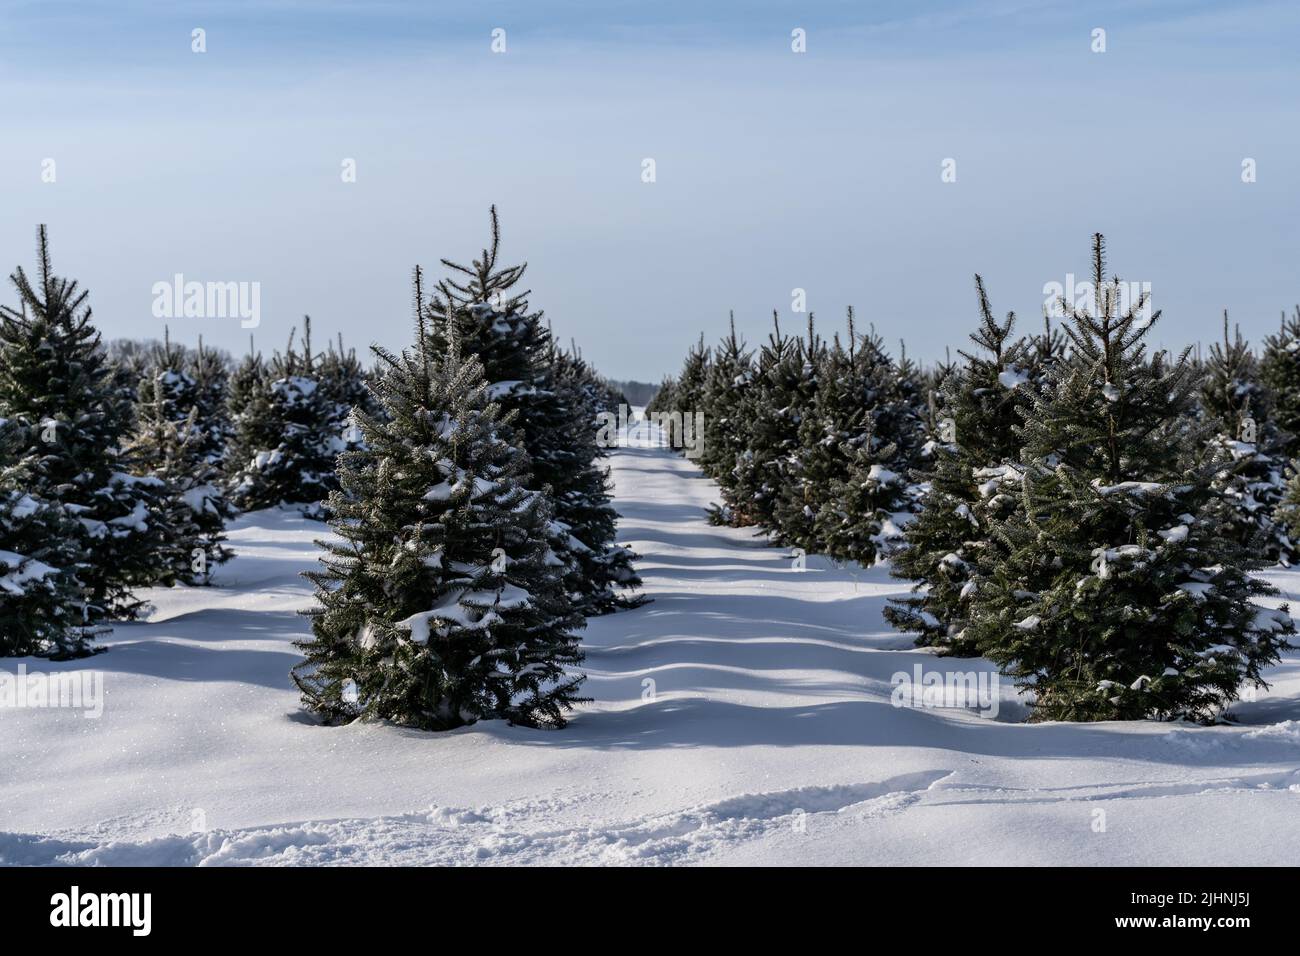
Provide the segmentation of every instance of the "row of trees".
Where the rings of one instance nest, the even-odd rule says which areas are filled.
[[[102,346],[84,291],[51,271],[47,233],[39,229],[37,277],[14,271],[19,306],[0,310],[0,655],[77,656],[91,651],[93,638],[111,621],[132,618],[142,609],[138,591],[145,586],[206,583],[212,567],[228,558],[222,528],[239,511],[289,504],[335,522],[358,508],[338,463],[367,449],[373,430],[396,420],[380,386],[392,365],[381,349],[377,370],[369,370],[340,342],[320,351],[312,347],[310,323],[269,359],[252,352],[236,365],[210,348],[189,349],[171,342]],[[559,575],[558,601],[574,620],[637,603],[622,592],[638,584],[630,552],[614,544],[615,520],[594,427],[598,411],[621,400],[575,351],[563,351],[514,287],[524,269],[496,269],[497,226],[493,212],[493,247],[474,288],[446,280],[446,293],[419,306],[431,338],[428,355],[443,355],[454,336],[466,361],[477,357],[489,376],[486,394],[501,415],[500,439],[518,450],[517,477],[545,521],[547,574]],[[376,527],[389,528],[390,518],[375,515]]]
[[[885,354],[876,335],[858,336],[851,315],[846,340],[821,341],[810,322],[806,337],[791,340],[777,329],[755,356],[732,333],[711,351],[699,343],[656,399],[656,409],[705,412],[704,470],[718,481],[724,498],[713,519],[765,532],[775,542],[862,563],[890,555],[894,575],[916,582],[912,593],[886,610],[890,622],[945,654],[986,656],[1035,696],[1035,719],[1214,718],[1285,649],[1295,629],[1287,612],[1261,609],[1254,600],[1276,592],[1250,573],[1267,560],[1292,562],[1300,511],[1300,462],[1287,467],[1300,447],[1300,311],[1268,339],[1260,359],[1229,328],[1205,361],[1146,349],[1145,341],[1160,315],[1145,316],[1145,299],[1121,309],[1119,283],[1105,278],[1104,240],[1093,241],[1094,300],[1090,310],[1062,301],[1062,327],[1017,338],[1014,315],[996,319],[980,278],[975,277],[980,319],[969,350],[927,372]]]

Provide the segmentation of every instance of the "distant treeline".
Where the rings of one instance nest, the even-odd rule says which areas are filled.
[[[651,402],[661,387],[657,384],[634,381],[627,381],[609,380],[609,384],[616,390],[621,391],[631,405],[645,406]]]

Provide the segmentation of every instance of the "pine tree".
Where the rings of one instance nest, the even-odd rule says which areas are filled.
[[[222,458],[223,471],[226,475],[228,483],[236,477],[243,464],[256,453],[253,447],[257,434],[254,428],[257,414],[264,409],[261,399],[265,392],[266,367],[262,355],[256,350],[251,337],[249,352],[233,365],[228,381],[225,398],[225,414],[227,422],[227,439]]]
[[[0,418],[0,656],[44,656],[63,659],[88,655],[95,629],[83,625],[80,586],[73,570],[77,561],[76,544],[79,528],[59,504],[39,499],[31,492],[36,458],[21,451],[28,446],[21,427]]]
[[[196,350],[187,350],[185,373],[194,383],[190,401],[196,412],[195,419],[199,432],[190,439],[197,445],[197,452],[204,462],[220,471],[224,471],[226,447],[234,427],[229,414],[228,396],[230,379],[229,355],[207,347],[200,336]]]
[[[1261,359],[1259,376],[1262,386],[1267,389],[1272,398],[1273,406],[1272,422],[1281,445],[1278,451],[1284,458],[1291,459],[1300,456],[1300,305],[1290,316],[1283,312],[1278,334],[1265,337],[1265,345]]]
[[[619,595],[618,589],[639,587],[640,581],[633,567],[634,553],[615,543],[618,516],[613,507],[608,469],[599,464],[606,451],[596,443],[600,385],[578,352],[564,352],[551,344],[548,349],[545,374],[535,385],[532,420],[525,438],[525,447],[531,467],[530,486],[549,494],[553,509],[552,550],[566,562],[565,586],[571,600],[588,616],[639,605],[644,599]]]
[[[1224,342],[1212,344],[1200,396],[1202,410],[1216,432],[1211,441],[1212,452],[1229,464],[1215,479],[1214,489],[1235,507],[1227,532],[1252,551],[1274,561],[1292,562],[1295,547],[1285,529],[1274,518],[1285,491],[1283,443],[1275,425],[1272,396],[1259,380],[1257,361],[1238,331],[1230,339],[1228,313],[1224,311]]]
[[[339,409],[323,387],[319,368],[321,357],[311,350],[310,319],[306,318],[302,348],[294,347],[295,329],[283,354],[277,352],[264,366],[259,359],[247,360],[237,371],[231,383],[231,405],[235,431],[228,456],[229,493],[236,506],[245,511],[294,504],[310,517],[322,518],[321,503],[336,485],[335,460],[344,443],[340,436]]]
[[[814,392],[803,339],[784,336],[774,312],[774,330],[757,354],[752,388],[747,389],[740,413],[747,423],[748,446],[736,461],[734,501],[729,502],[737,525],[753,525],[766,532],[777,531],[776,511],[778,496],[787,477],[786,468],[790,454],[799,447],[799,427],[804,409],[810,404]]]
[[[516,289],[528,265],[499,266],[500,227],[495,205],[490,209],[491,243],[468,267],[444,258],[441,262],[458,278],[446,278],[438,284],[438,293],[427,300],[427,327],[435,354],[445,352],[454,336],[459,341],[462,354],[475,356],[483,367],[489,390],[489,398],[500,403],[505,414],[514,413],[512,427],[527,434],[536,414],[537,381],[542,377],[551,337],[542,323],[544,313],[529,311],[528,291]]]
[[[718,483],[723,501],[709,508],[709,522],[719,525],[736,525],[737,513],[731,503],[735,495],[737,463],[749,442],[748,425],[743,413],[747,391],[752,386],[753,354],[737,335],[734,318],[731,314],[729,335],[716,346],[700,400],[704,414],[704,443],[699,462],[701,469]]]
[[[567,671],[583,657],[573,632],[583,620],[568,604],[546,540],[550,516],[547,498],[523,487],[529,464],[520,450],[502,437],[499,404],[489,400],[481,362],[462,356],[455,326],[448,330],[445,352],[434,353],[424,322],[425,307],[417,278],[415,351],[395,356],[374,346],[383,370],[374,388],[385,415],[355,414],[365,443],[340,457],[340,489],[330,497],[330,522],[342,542],[325,544],[324,570],[310,573],[320,606],[310,613],[313,637],[299,645],[307,659],[293,671],[305,705],[333,723],[361,717],[383,719],[426,729],[443,730],[494,717],[532,726],[563,726],[583,677]]]
[[[707,384],[711,374],[712,360],[710,350],[704,345],[702,334],[699,341],[692,346],[684,359],[682,369],[678,376],[665,378],[656,395],[646,409],[657,416],[662,440],[665,446],[680,451],[685,451],[688,443],[693,443],[707,435],[707,414],[702,435],[696,436],[695,429],[696,413],[704,410],[704,404],[707,400]]]
[[[621,407],[630,407],[632,403],[620,385],[602,376],[596,376],[596,412],[611,412],[617,415]]]
[[[919,452],[922,426],[915,369],[904,355],[895,363],[874,331],[859,337],[850,307],[847,347],[836,336],[828,349],[811,333],[803,348],[805,363],[802,375],[811,394],[801,408],[797,443],[782,463],[783,478],[775,512],[779,541],[834,558],[870,564],[897,544],[911,508],[906,475]]]
[[[922,373],[916,364],[907,356],[905,345],[900,339],[899,359],[893,360],[884,349],[883,342],[872,333],[863,344],[862,350],[874,349],[880,353],[889,372],[888,383],[881,405],[874,416],[876,429],[882,441],[892,444],[895,448],[894,469],[905,476],[921,461],[926,438],[924,423],[927,407],[927,400]]]
[[[611,506],[607,471],[598,465],[595,397],[589,371],[576,355],[567,356],[555,346],[541,311],[531,311],[526,291],[518,288],[527,265],[500,266],[500,222],[494,205],[491,210],[491,244],[468,266],[441,259],[454,276],[438,283],[438,292],[425,305],[431,353],[444,354],[455,338],[463,354],[475,356],[484,369],[489,398],[503,408],[499,426],[503,438],[521,444],[527,465],[526,487],[549,496],[552,514],[549,537],[553,557],[566,567],[565,579],[572,599],[586,614],[602,613],[641,602],[617,596],[614,589],[639,586],[630,551],[615,544],[617,514]]]
[[[1148,357],[1144,340],[1160,317],[1140,318],[1146,296],[1120,314],[1118,284],[1105,282],[1104,243],[1098,234],[1093,244],[1094,309],[1091,313],[1064,302],[1071,352],[1053,372],[1049,395],[1037,396],[1020,429],[1022,468],[1018,506],[989,530],[1002,549],[981,567],[966,626],[976,647],[1035,695],[1034,719],[1215,718],[1246,683],[1263,686],[1262,669],[1277,660],[1295,629],[1287,612],[1260,608],[1252,599],[1277,592],[1250,573],[1259,563],[1225,532],[1232,506],[1214,493],[1211,482],[1222,465],[1205,454],[1207,431],[1189,414],[1199,383],[1187,349],[1174,361],[1159,353]]]
[[[829,483],[835,476],[834,466],[826,467],[826,455],[816,454],[835,442],[824,435],[819,415],[825,411],[821,403],[826,384],[821,377],[827,370],[827,346],[816,332],[814,315],[810,312],[806,338],[801,339],[787,367],[788,376],[785,380],[789,402],[779,413],[791,424],[792,436],[783,443],[784,453],[769,464],[770,514],[764,527],[770,532],[773,543],[818,551],[824,550],[814,527],[817,519],[820,493],[829,493]]]
[[[331,343],[319,360],[317,368],[322,393],[328,407],[329,430],[335,439],[338,452],[355,449],[360,440],[359,431],[352,422],[352,411],[356,407],[373,416],[380,411],[368,387],[368,375],[353,349],[345,349],[341,335],[336,343]]]
[[[14,423],[23,440],[12,454],[29,463],[30,493],[37,500],[59,505],[76,520],[76,567],[63,569],[75,575],[84,606],[78,611],[91,624],[106,617],[132,618],[143,604],[131,595],[131,589],[175,580],[165,554],[173,533],[165,522],[166,483],[154,478],[132,474],[123,450],[131,424],[131,406],[121,393],[94,325],[85,290],[52,273],[46,228],[38,229],[38,272],[34,283],[19,266],[10,278],[21,299],[20,308],[0,307],[0,416]]]
[[[911,595],[884,609],[885,617],[898,629],[918,633],[917,644],[937,646],[949,653],[969,657],[977,652],[966,632],[968,600],[977,589],[981,553],[998,545],[987,536],[990,525],[1015,507],[1016,497],[1001,490],[1005,479],[1017,477],[1020,440],[1016,429],[1035,392],[1032,367],[1037,356],[1025,339],[1012,339],[1016,316],[1010,312],[1002,323],[994,317],[981,276],[974,276],[981,325],[970,336],[976,351],[958,350],[963,363],[946,377],[937,404],[936,438],[930,442],[927,462],[917,475],[924,488],[920,512],[904,533],[904,545],[894,557],[890,573],[917,582]]]
[[[138,390],[135,433],[127,451],[136,469],[167,484],[163,505],[172,534],[165,550],[176,578],[190,584],[208,583],[212,566],[228,561],[233,553],[223,546],[225,525],[235,512],[220,489],[219,451],[224,413],[224,390],[210,378],[198,378],[191,370],[210,377],[216,373],[204,348],[193,354],[166,338],[151,349]],[[204,420],[202,415],[213,415],[217,421]]]
[[[662,379],[653,396],[646,406],[647,415],[670,411],[675,407],[676,377],[669,375]]]

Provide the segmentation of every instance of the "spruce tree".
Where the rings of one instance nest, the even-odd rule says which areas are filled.
[[[791,423],[792,435],[784,444],[785,452],[769,465],[770,514],[763,526],[770,532],[773,543],[818,551],[824,550],[816,535],[814,524],[818,516],[818,493],[829,492],[829,482],[834,476],[833,467],[817,473],[815,466],[825,457],[814,454],[833,443],[821,434],[819,401],[823,390],[822,374],[827,371],[827,345],[816,332],[814,315],[809,313],[807,337],[801,339],[787,367],[791,376],[787,378],[789,402],[780,414]]]
[[[1199,403],[1215,432],[1210,449],[1226,463],[1214,482],[1215,490],[1235,507],[1228,532],[1254,552],[1272,561],[1292,562],[1295,553],[1291,538],[1274,516],[1285,492],[1283,441],[1275,425],[1272,396],[1259,380],[1258,363],[1237,329],[1230,339],[1228,313],[1224,312],[1223,342],[1212,344],[1205,368]]]
[[[926,440],[925,417],[928,411],[921,375],[900,344],[900,357],[895,361],[885,349],[882,341],[873,329],[855,345],[856,361],[866,367],[854,373],[861,393],[871,408],[869,419],[870,440],[854,441],[849,473],[835,493],[836,510],[847,519],[837,525],[829,545],[830,553],[869,563],[878,554],[889,554],[902,543],[903,530],[919,506],[921,490],[909,476],[923,458]],[[874,547],[868,548],[856,543],[858,524],[862,531],[870,529]],[[837,538],[854,549],[854,554],[835,543]],[[880,520],[879,531],[875,530],[877,516]]]
[[[897,545],[912,506],[908,493],[907,473],[921,446],[922,425],[914,367],[903,357],[895,363],[874,331],[859,337],[850,307],[847,346],[835,336],[829,349],[811,333],[804,346],[804,378],[811,395],[801,410],[797,442],[782,464],[784,476],[774,516],[780,542],[837,559],[869,564]]]
[[[687,353],[671,394],[672,405],[663,409],[671,414],[663,422],[664,437],[669,447],[684,451],[687,441],[696,439],[693,432],[696,413],[703,411],[712,364],[712,355],[701,334],[700,338]]]
[[[225,399],[225,415],[227,423],[227,439],[222,456],[222,466],[226,477],[227,491],[238,477],[243,465],[255,455],[259,437],[257,429],[257,416],[266,410],[264,403],[266,369],[262,354],[255,350],[251,336],[249,352],[234,364],[228,380]]]
[[[198,453],[206,464],[224,472],[226,447],[233,429],[229,413],[228,397],[230,377],[230,362],[227,354],[205,346],[201,336],[196,349],[187,351],[185,373],[194,383],[190,400],[197,411],[195,418],[199,433],[191,439],[196,441]]]
[[[535,410],[538,380],[542,377],[550,340],[541,311],[529,311],[528,290],[516,289],[528,265],[499,266],[500,226],[495,205],[490,209],[491,243],[469,267],[444,258],[441,263],[454,274],[438,283],[438,294],[427,299],[427,328],[434,354],[443,354],[455,336],[464,355],[474,355],[484,368],[489,397],[500,404],[504,413],[514,413],[513,427],[527,433],[533,420],[539,413]]]
[[[455,327],[447,330],[445,351],[435,353],[424,323],[425,305],[417,285],[416,348],[396,356],[374,346],[382,371],[374,387],[384,415],[355,414],[364,444],[340,455],[340,489],[330,497],[330,523],[342,541],[325,544],[324,570],[309,573],[320,605],[310,613],[313,637],[299,644],[307,659],[293,671],[305,705],[331,722],[373,717],[431,730],[443,730],[495,717],[530,726],[563,726],[583,677],[568,671],[583,658],[573,632],[583,621],[568,603],[548,545],[549,502],[523,486],[529,464],[521,451],[503,437],[500,404],[490,401],[481,363],[462,354]]]
[[[368,386],[368,375],[353,349],[345,349],[341,335],[336,343],[331,343],[319,360],[317,370],[324,399],[328,407],[329,430],[336,439],[336,447],[339,452],[355,448],[360,440],[359,431],[352,422],[352,410],[358,408],[373,416],[379,411]]]
[[[910,597],[896,600],[883,613],[896,628],[917,633],[917,644],[936,646],[953,655],[969,656],[977,652],[966,632],[967,606],[977,587],[981,553],[998,545],[989,536],[989,525],[1015,507],[1016,496],[1003,490],[1004,479],[1018,477],[1020,411],[1032,403],[1035,354],[1024,339],[1013,339],[1014,312],[999,323],[992,311],[981,276],[974,276],[981,324],[970,336],[975,351],[958,350],[962,363],[945,378],[936,405],[936,436],[929,444],[927,462],[916,474],[924,489],[920,512],[904,533],[904,545],[894,557],[890,573],[916,582]]]
[[[465,356],[474,356],[483,367],[490,399],[501,405],[501,436],[522,445],[526,464],[525,486],[551,497],[549,537],[553,558],[563,563],[571,600],[587,614],[601,614],[639,601],[616,596],[616,589],[640,585],[631,565],[632,553],[614,543],[617,515],[610,503],[608,474],[598,463],[595,398],[588,368],[576,355],[568,356],[555,346],[541,311],[531,311],[527,291],[518,288],[527,265],[500,266],[500,227],[496,209],[491,207],[491,244],[468,266],[442,259],[453,276],[438,283],[438,293],[424,305],[431,353],[444,354],[454,338]]]
[[[805,343],[800,338],[783,335],[775,312],[774,329],[757,354],[752,387],[746,390],[741,413],[747,423],[748,444],[736,463],[734,499],[729,504],[736,524],[753,525],[766,532],[777,530],[776,509],[779,495],[786,479],[786,468],[790,455],[799,447],[799,428],[804,409],[810,404],[813,393],[810,369],[806,369]]]
[[[533,417],[524,442],[531,468],[530,486],[548,493],[553,507],[552,549],[566,561],[565,586],[571,600],[587,615],[602,614],[643,603],[644,599],[619,594],[620,589],[639,587],[640,581],[632,565],[635,554],[615,542],[618,516],[613,507],[609,471],[600,462],[606,451],[598,445],[596,427],[600,387],[593,373],[577,352],[564,352],[551,344],[547,350],[546,371],[534,389]]]
[[[221,490],[220,453],[225,392],[211,378],[199,379],[191,370],[210,376],[217,374],[205,349],[194,354],[170,341],[169,333],[150,352],[139,387],[135,416],[135,433],[127,451],[137,470],[165,482],[167,489],[163,502],[168,526],[173,530],[165,551],[176,578],[190,584],[208,583],[212,568],[233,556],[223,545],[225,524],[235,512]]]
[[[732,313],[729,334],[713,349],[713,359],[703,388],[701,401],[704,414],[704,445],[699,463],[703,471],[718,483],[723,502],[709,506],[709,519],[712,524],[733,526],[738,522],[737,513],[731,503],[735,496],[737,463],[749,442],[748,423],[743,413],[747,391],[752,386],[753,354],[737,335]]]
[[[175,580],[166,553],[173,533],[165,521],[166,484],[159,479],[132,473],[124,449],[131,428],[132,406],[120,390],[92,319],[86,293],[75,282],[53,275],[47,233],[43,225],[38,230],[38,265],[34,282],[19,266],[10,278],[20,297],[20,308],[0,307],[0,416],[12,422],[21,440],[12,454],[28,463],[31,495],[40,502],[57,503],[76,520],[75,567],[63,569],[75,575],[82,605],[76,613],[91,624],[106,617],[132,618],[143,604],[131,595],[132,589]]]
[[[79,527],[57,502],[43,500],[33,494],[33,473],[38,461],[29,451],[23,427],[0,419],[0,656],[43,656],[62,659],[88,655],[95,630],[83,623],[80,585],[75,574]]]
[[[672,410],[675,406],[674,394],[676,390],[676,380],[674,376],[668,375],[663,378],[655,391],[654,395],[646,405],[646,415]]]
[[[277,352],[265,366],[255,358],[239,368],[231,384],[234,431],[227,462],[231,500],[243,511],[286,505],[298,506],[309,517],[322,518],[321,503],[335,486],[335,460],[344,443],[340,433],[339,408],[322,386],[321,357],[312,351],[310,319],[306,318],[302,347],[295,347],[296,329],[282,354]]]
[[[876,349],[884,359],[884,367],[889,371],[888,384],[883,399],[874,417],[876,429],[882,440],[895,445],[894,468],[905,477],[922,459],[924,446],[927,439],[924,424],[927,406],[924,378],[920,369],[907,355],[905,344],[900,340],[899,357],[894,361],[884,349],[883,343],[872,331],[862,346],[863,350]],[[916,490],[909,488],[909,496]]]
[[[1277,660],[1295,630],[1288,613],[1259,607],[1253,600],[1277,591],[1249,573],[1260,565],[1227,531],[1232,507],[1211,487],[1221,464],[1206,454],[1207,429],[1190,414],[1199,382],[1187,350],[1171,361],[1162,352],[1148,357],[1144,341],[1160,315],[1142,320],[1145,296],[1121,314],[1118,283],[1106,283],[1103,238],[1097,234],[1093,246],[1094,309],[1090,312],[1063,302],[1071,351],[1053,372],[1048,395],[1037,396],[1020,429],[1022,479],[1002,482],[1003,494],[1019,484],[1019,505],[988,531],[1001,546],[981,567],[979,585],[971,597],[967,629],[976,647],[1035,696],[1034,719],[1087,720],[1157,718],[1215,719],[1246,684],[1263,686],[1262,669]]]
[[[1300,306],[1296,306],[1291,315],[1282,314],[1278,333],[1266,337],[1260,363],[1259,380],[1271,396],[1273,411],[1271,420],[1280,443],[1279,453],[1288,460],[1300,456]]]

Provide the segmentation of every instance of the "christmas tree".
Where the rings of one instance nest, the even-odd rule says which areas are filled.
[[[22,427],[0,419],[0,656],[46,656],[61,660],[88,654],[95,629],[83,625],[81,587],[74,573],[77,561],[76,546],[79,528],[59,504],[39,499],[31,492],[37,457],[23,450],[29,447]]]
[[[427,301],[427,328],[434,354],[444,354],[455,336],[464,355],[476,356],[488,381],[488,398],[499,403],[506,415],[514,414],[513,426],[526,434],[536,415],[537,380],[542,377],[551,337],[542,323],[544,313],[529,311],[528,291],[516,288],[528,268],[525,264],[499,267],[500,227],[495,205],[490,209],[491,243],[469,267],[444,258],[441,263],[457,277],[440,281],[437,294]]]
[[[924,487],[920,512],[904,533],[904,545],[895,556],[890,573],[916,582],[912,596],[895,601],[883,614],[897,628],[918,633],[917,644],[938,646],[949,653],[968,656],[976,652],[965,632],[967,602],[978,586],[979,554],[997,545],[987,535],[991,523],[1014,507],[1016,498],[1001,489],[1005,478],[1018,475],[1020,412],[1032,402],[1035,354],[1024,339],[1013,339],[1014,313],[999,323],[992,311],[982,278],[976,274],[975,281],[981,325],[970,336],[976,351],[958,350],[962,362],[945,377],[936,406],[935,437],[930,441],[926,462],[917,475]]]
[[[352,419],[353,408],[359,408],[372,416],[380,412],[368,386],[368,375],[356,355],[355,350],[345,348],[340,334],[336,343],[331,343],[319,360],[317,368],[322,394],[329,409],[330,432],[337,438],[336,446],[340,452],[354,449],[360,441],[360,434]]]
[[[322,517],[321,503],[336,485],[334,460],[347,443],[341,436],[340,408],[322,386],[319,355],[312,351],[310,318],[306,318],[302,348],[295,347],[296,329],[290,336],[286,349],[264,365],[257,359],[244,362],[231,381],[231,406],[234,422],[234,434],[227,457],[230,495],[236,506],[245,511],[292,504],[311,517]]]
[[[818,502],[813,497],[830,491],[829,482],[835,475],[834,468],[816,468],[828,456],[817,454],[835,444],[833,439],[821,445],[824,437],[820,422],[825,410],[817,405],[825,384],[820,377],[827,369],[827,347],[815,330],[815,318],[810,312],[806,338],[801,339],[786,368],[787,377],[781,381],[790,404],[776,410],[780,418],[789,422],[792,434],[782,445],[785,453],[771,461],[768,470],[768,492],[771,502],[768,516],[760,525],[770,532],[772,543],[804,548],[809,551],[823,551],[814,527],[818,514]]]
[[[1106,282],[1103,238],[1097,234],[1093,246],[1094,309],[1090,312],[1062,301],[1071,351],[1053,371],[1048,394],[1036,397],[1019,430],[1021,475],[1000,478],[997,493],[1018,494],[1019,504],[986,532],[1000,547],[981,560],[979,584],[969,599],[967,638],[1035,697],[1034,720],[1088,720],[1157,718],[1215,719],[1246,684],[1263,686],[1262,668],[1277,661],[1295,628],[1286,610],[1264,610],[1253,599],[1277,592],[1249,573],[1259,564],[1228,532],[1233,507],[1213,491],[1213,480],[1222,466],[1206,453],[1207,430],[1190,414],[1199,382],[1186,350],[1176,359],[1147,354],[1144,341],[1160,315],[1144,318],[1145,295],[1121,313],[1118,281]]]
[[[568,671],[582,659],[573,631],[583,620],[567,601],[555,558],[548,548],[549,505],[545,497],[523,487],[529,464],[521,451],[502,437],[500,404],[490,401],[481,363],[462,354],[455,326],[447,330],[445,350],[436,354],[424,322],[426,311],[418,277],[416,349],[397,356],[375,347],[383,371],[374,386],[384,416],[355,415],[365,444],[340,456],[340,489],[330,497],[330,522],[342,541],[325,545],[324,570],[310,573],[320,605],[311,612],[313,638],[299,644],[307,659],[293,671],[305,705],[333,723],[365,716],[440,731],[494,717],[532,726],[563,726],[583,678]],[[454,311],[445,300],[436,308]]]
[[[701,399],[704,415],[704,445],[699,463],[705,474],[717,481],[723,498],[722,503],[709,506],[709,521],[714,524],[735,526],[738,522],[737,513],[730,503],[735,497],[737,463],[749,442],[748,423],[744,416],[745,400],[753,378],[753,355],[737,335],[732,313],[729,334],[715,347]]]
[[[527,266],[500,266],[500,226],[495,207],[491,210],[491,244],[468,266],[442,259],[455,277],[440,281],[437,294],[425,304],[431,354],[444,354],[455,337],[462,354],[474,356],[484,368],[489,398],[501,406],[500,432],[504,439],[518,441],[526,454],[526,486],[551,498],[550,541],[553,556],[567,568],[564,576],[572,599],[586,614],[599,614],[640,602],[616,596],[616,589],[640,585],[631,565],[632,553],[614,543],[617,515],[610,504],[608,472],[598,465],[596,388],[592,374],[576,354],[568,355],[555,347],[542,312],[530,310],[527,291],[518,288]]]
[[[43,225],[38,230],[38,268],[34,282],[19,266],[10,278],[20,297],[20,308],[0,307],[0,416],[14,424],[18,443],[11,454],[25,462],[30,483],[26,490],[35,500],[58,505],[75,520],[76,579],[83,606],[76,613],[90,624],[106,617],[132,618],[142,605],[131,593],[133,588],[174,581],[174,570],[166,555],[174,532],[166,525],[167,486],[157,478],[132,474],[124,450],[131,424],[131,406],[116,385],[107,354],[93,325],[86,291],[79,290],[76,282],[53,275],[46,230]]]
[[[746,391],[740,414],[746,422],[747,446],[736,462],[733,500],[726,502],[737,525],[753,525],[768,533],[777,531],[776,510],[778,497],[787,478],[786,469],[791,455],[799,446],[799,428],[803,412],[811,403],[815,391],[804,340],[783,335],[774,312],[774,330],[757,354],[752,385]]]
[[[151,352],[139,387],[135,418],[135,433],[127,451],[138,471],[163,481],[168,488],[163,504],[172,534],[167,544],[168,558],[177,578],[191,584],[208,583],[211,568],[233,556],[222,544],[225,523],[233,516],[233,509],[220,489],[221,475],[218,465],[223,420],[204,421],[203,414],[220,416],[224,410],[223,391],[209,379],[204,381],[190,372],[202,361],[209,376],[216,373],[201,346],[196,356],[170,341],[169,333]]]
[[[797,442],[779,463],[780,480],[773,517],[778,541],[835,558],[869,564],[896,543],[908,515],[907,472],[920,446],[921,423],[916,372],[905,357],[895,363],[874,333],[859,337],[850,307],[847,346],[836,335],[828,348],[811,330],[801,349],[804,362],[800,375],[806,393],[799,408]]]
[[[1230,338],[1228,314],[1225,309],[1223,343],[1212,344],[1200,396],[1202,411],[1216,431],[1211,441],[1211,451],[1227,464],[1214,481],[1214,489],[1235,507],[1228,533],[1254,552],[1274,561],[1292,562],[1295,553],[1291,538],[1274,516],[1285,492],[1283,440],[1275,425],[1272,395],[1259,381],[1258,364],[1238,329]]]
[[[1281,444],[1278,452],[1289,460],[1300,455],[1300,306],[1296,306],[1291,316],[1283,312],[1278,333],[1265,337],[1265,345],[1260,361],[1259,379],[1261,384],[1270,394],[1273,406],[1271,420]]]
[[[196,350],[187,350],[184,372],[194,384],[188,400],[196,411],[195,419],[199,432],[192,439],[197,445],[197,452],[206,464],[223,472],[225,451],[233,429],[229,413],[228,397],[230,376],[229,355],[207,347],[200,336]]]
[[[688,352],[681,371],[674,381],[674,386],[671,393],[672,405],[660,408],[670,414],[660,421],[669,448],[683,450],[695,439],[694,426],[696,413],[703,411],[712,365],[712,355],[702,336]],[[705,419],[707,429],[708,414]]]
[[[620,595],[617,590],[641,585],[632,564],[635,554],[615,542],[618,516],[612,505],[609,471],[600,462],[606,451],[597,444],[597,421],[600,387],[591,369],[576,351],[565,352],[550,344],[545,373],[534,389],[534,414],[524,442],[531,466],[530,486],[548,492],[553,506],[552,549],[566,560],[565,584],[571,600],[588,616],[642,604],[644,599]]]

